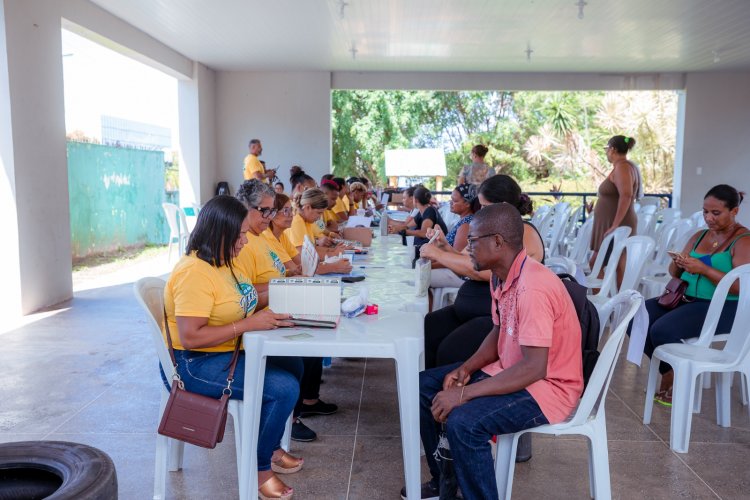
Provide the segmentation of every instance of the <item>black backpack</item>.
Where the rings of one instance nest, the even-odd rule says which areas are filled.
[[[600,323],[598,313],[594,304],[589,301],[587,295],[587,288],[579,284],[574,277],[568,274],[558,274],[569,294],[574,305],[579,321],[581,328],[581,340],[584,386],[585,388],[593,371],[600,354],[598,350]]]

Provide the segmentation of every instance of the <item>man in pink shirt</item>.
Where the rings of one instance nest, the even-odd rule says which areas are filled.
[[[527,257],[523,244],[523,222],[517,210],[509,204],[502,203],[481,208],[471,223],[468,239],[469,252],[476,271],[491,269],[493,329],[475,354],[465,362],[431,369],[420,374],[420,418],[421,436],[433,480],[422,485],[422,498],[437,498],[440,470],[433,454],[437,447],[441,424],[446,422],[446,431],[458,483],[466,500],[498,498],[493,462],[489,442],[493,435],[507,434],[549,423],[557,423],[566,419],[576,408],[583,389],[580,324],[570,296],[559,278],[541,264]]]

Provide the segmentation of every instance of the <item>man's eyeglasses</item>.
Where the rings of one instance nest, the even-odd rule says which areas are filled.
[[[490,233],[492,234],[488,234],[479,236],[471,236],[467,237],[467,246],[472,247],[473,247],[476,242],[481,239],[493,236],[500,235],[497,233]]]
[[[278,210],[274,208],[262,207],[256,207],[254,206],[250,208],[252,208],[260,212],[261,216],[265,219],[272,218],[277,214]]]

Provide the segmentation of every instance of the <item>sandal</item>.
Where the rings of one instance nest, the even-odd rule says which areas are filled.
[[[282,450],[282,454],[281,457],[271,462],[271,469],[275,472],[281,474],[289,474],[294,473],[302,469],[304,462],[304,458],[298,458]]]
[[[291,500],[293,496],[294,490],[282,482],[275,474],[262,484],[258,489],[258,497],[263,500]]]
[[[666,407],[672,407],[672,389],[667,389],[669,390],[658,391],[654,397],[655,402]]]

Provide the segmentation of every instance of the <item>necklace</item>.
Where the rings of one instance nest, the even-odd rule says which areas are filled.
[[[723,246],[724,243],[733,235],[736,230],[736,224],[737,223],[733,224],[730,232],[729,233],[729,237],[720,242],[716,237],[715,235],[711,235],[711,237],[713,241],[711,247],[712,249],[716,249],[720,244]]]

